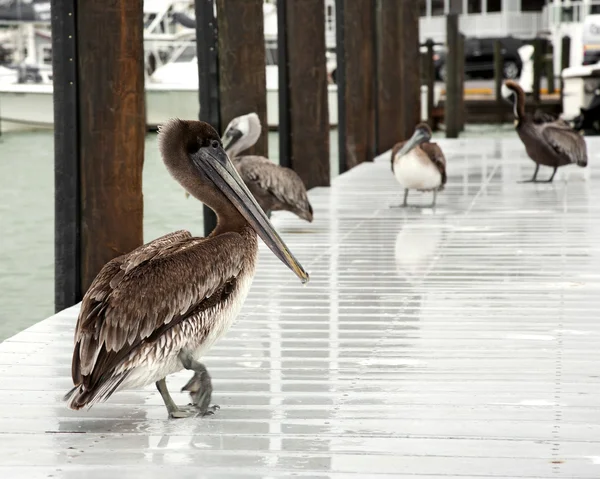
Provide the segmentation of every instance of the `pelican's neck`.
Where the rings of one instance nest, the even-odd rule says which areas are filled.
[[[524,91],[520,88],[512,88],[514,93],[513,112],[516,120],[519,124],[525,117],[525,96]]]

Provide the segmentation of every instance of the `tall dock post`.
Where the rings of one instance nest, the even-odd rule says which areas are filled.
[[[279,78],[280,164],[293,168],[303,181],[307,189],[319,186],[329,186],[330,182],[329,136],[330,132],[328,104],[328,84],[325,51],[325,9],[324,0],[278,0],[278,14],[283,16],[278,22]]]
[[[460,106],[459,95],[460,81],[458,77],[460,60],[459,59],[460,52],[459,43],[459,16],[455,11],[451,11],[447,16],[446,20],[447,32],[447,48],[446,71],[446,90],[445,113],[446,138],[458,138],[460,127],[459,110]]]
[[[502,44],[500,40],[494,40],[494,73],[495,91],[496,107],[498,114],[498,123],[503,123],[504,117],[503,101],[502,94],[503,72]]]
[[[377,153],[382,153],[392,148],[394,144],[412,135],[415,124],[420,120],[420,81],[418,19],[418,2],[377,0],[377,77],[377,142]]]
[[[214,12],[215,5],[213,0],[195,0],[196,32],[196,42],[198,63],[199,87],[199,119],[213,126],[220,135],[222,132],[222,127],[220,107],[218,39],[217,23]],[[205,236],[209,235],[212,230],[216,227],[217,219],[212,209],[203,205],[203,223]]]
[[[263,131],[255,146],[248,150],[248,154],[256,154],[268,156],[268,133],[266,97],[265,55],[262,0],[199,0],[195,0],[196,19],[196,37],[198,56],[200,119],[209,123],[221,134],[229,121],[238,116],[252,112],[256,112],[261,120]],[[205,206],[203,211],[204,221],[204,232],[207,236],[216,227],[216,217],[213,211]],[[214,14],[215,2],[217,14],[216,19]]]
[[[375,69],[375,39],[373,28],[375,21],[375,0],[336,0],[336,35],[337,59],[336,82],[338,86],[338,130],[339,152],[339,173],[342,173],[363,162],[372,160],[375,155],[375,76],[369,73]]]
[[[110,260],[135,248],[143,243],[143,217],[142,174],[146,126],[145,121],[143,45],[143,0],[111,0],[109,5],[104,2],[88,2],[80,0],[52,0],[52,26],[55,142],[55,310],[61,310],[78,302],[102,267]]]

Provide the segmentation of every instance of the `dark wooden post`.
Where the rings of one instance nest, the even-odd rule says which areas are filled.
[[[445,113],[446,138],[458,138],[460,126],[459,119],[459,94],[460,82],[458,77],[459,57],[459,40],[458,17],[457,13],[452,12],[447,15],[447,46],[446,69],[446,90]]]
[[[78,81],[76,5],[78,0],[53,0],[51,6],[52,48],[54,100],[55,231],[55,311],[59,311],[77,303],[82,298],[81,277],[80,212],[81,190],[80,186],[79,115]]]
[[[263,23],[263,0],[217,0],[219,75],[221,132],[233,118],[255,111],[261,120],[262,126],[262,134],[255,146],[244,153],[268,156],[268,137],[265,60],[265,45]]]
[[[110,0],[110,4],[70,0],[54,0],[52,5],[55,123],[55,172],[56,238],[55,308],[62,309],[79,301],[99,271],[108,261],[141,245],[143,241],[142,173],[144,154],[145,129],[142,0]]]
[[[419,7],[418,2],[378,0],[377,5],[377,102],[376,111],[377,153],[382,153],[392,148],[395,143],[411,136],[415,126],[420,120],[420,62],[416,60],[420,57],[419,32]]]
[[[372,28],[375,12],[375,0],[336,0],[337,69],[336,80],[338,87],[338,127],[339,149],[339,172],[342,173],[362,162],[372,160],[374,155],[375,139],[374,118],[375,114],[374,91],[375,87],[373,76],[368,74],[375,66]]]
[[[563,97],[564,83],[562,75],[563,70],[569,67],[570,63],[570,48],[571,40],[569,36],[563,36],[561,42],[561,57],[560,80],[560,88],[561,110],[563,103]]]
[[[401,139],[408,139],[414,132],[414,128],[421,120],[421,97],[420,62],[414,61],[420,56],[419,27],[419,2],[411,1],[404,1],[399,3],[400,11],[400,22],[398,26],[400,30],[400,58],[401,70],[400,83],[402,99],[402,103],[396,106],[397,115],[401,123]]]
[[[546,76],[547,80],[547,86],[548,94],[555,94],[555,87],[554,64],[553,60],[554,56],[554,50],[552,44],[548,42],[547,47],[547,51],[545,57]]]
[[[497,106],[496,106],[498,113],[498,123],[502,123],[504,115],[502,106],[503,100],[502,95],[503,71],[502,44],[500,40],[494,40],[494,69],[495,91],[495,95]]]
[[[143,0],[112,0],[105,2],[93,2],[79,0],[77,6],[77,47],[80,109],[79,116],[82,127],[80,131],[81,199],[82,291],[86,290],[102,267],[113,258],[129,252],[143,243],[143,211],[142,178],[146,129],[144,77],[143,16]]]
[[[280,102],[280,123],[282,120],[281,115],[290,115],[288,137],[290,152],[289,164],[303,180],[307,188],[318,186],[330,186],[329,136],[330,132],[328,108],[328,84],[325,53],[325,9],[323,0],[284,0],[286,21],[286,64],[279,64],[279,69],[286,68],[289,82],[286,93],[290,106],[282,110]],[[279,83],[279,94],[286,85]]]
[[[465,109],[465,42],[465,34],[459,33],[458,73],[459,80],[458,93],[458,105],[459,131],[464,131],[465,125],[465,118],[466,114]]]
[[[426,42],[427,50],[425,64],[425,71],[426,69],[425,79],[427,83],[427,113],[428,123],[431,128],[433,128],[435,124],[433,117],[434,106],[435,78],[434,51],[434,43],[432,39],[428,39]]]
[[[199,119],[210,124],[221,134],[222,128],[220,110],[219,70],[218,47],[218,36],[217,23],[214,14],[214,0],[195,0],[196,28],[196,39],[199,81],[199,100],[200,106]],[[216,227],[217,219],[215,213],[205,205],[203,211],[204,233],[206,237]]]
[[[279,143],[279,165],[286,167],[291,168],[291,122],[290,107],[289,84],[288,59],[287,20],[287,0],[277,0],[277,17],[278,31],[277,35],[278,67],[278,103],[279,117],[278,121]]]
[[[543,55],[544,55],[541,38],[535,38],[533,46],[534,46],[533,61],[533,101],[535,105],[539,105],[540,101],[540,95],[541,77],[543,65]]]

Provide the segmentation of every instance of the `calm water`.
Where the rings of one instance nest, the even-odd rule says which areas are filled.
[[[0,341],[53,314],[54,234],[54,210],[53,131],[21,133],[7,133],[0,137]],[[177,229],[189,229],[193,234],[203,235],[202,204],[192,199],[186,199],[182,188],[169,176],[158,153],[157,144],[157,134],[149,133],[146,138],[145,159],[143,178],[144,212],[144,239],[147,241]],[[331,140],[332,174],[337,175],[337,133],[333,130]],[[269,150],[273,160],[278,161],[278,137],[276,133],[269,133]]]

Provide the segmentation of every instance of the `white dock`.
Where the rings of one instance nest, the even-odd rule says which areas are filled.
[[[305,288],[262,244],[258,275],[238,322],[204,361],[213,377],[214,401],[222,407],[213,417],[170,420],[154,385],[142,390],[121,392],[88,411],[69,411],[59,398],[71,387],[70,364],[77,307],[62,312],[0,344],[0,478],[175,479],[219,478],[248,479],[289,477],[334,478],[360,477],[387,478],[600,478],[600,177],[583,178],[581,168],[560,172],[552,185],[516,184],[531,175],[533,167],[516,136],[508,140],[444,140],[449,176],[447,189],[438,196],[438,209],[389,208],[402,202],[402,192],[391,174],[388,156],[360,166],[336,179],[332,188],[311,191],[316,221],[310,225],[288,214],[274,215],[274,221],[296,256],[311,273],[311,281]],[[168,379],[175,401],[186,404],[189,396],[178,392],[191,374],[185,371]],[[590,158],[588,173],[598,165],[600,140],[588,139]],[[408,202],[430,203],[431,195],[413,193]]]

